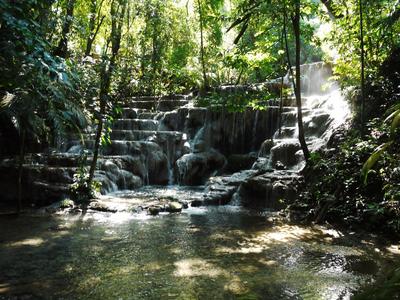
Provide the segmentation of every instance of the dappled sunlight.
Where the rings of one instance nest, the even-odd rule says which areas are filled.
[[[278,262],[274,260],[270,260],[263,258],[262,258],[258,260],[258,262],[265,266],[270,267],[274,266],[278,266],[279,264]]]
[[[23,240],[10,243],[9,246],[12,247],[30,246],[40,246],[46,241],[42,238],[38,238],[40,237],[36,238],[31,238]]]
[[[216,254],[244,254],[257,253],[261,253],[265,250],[269,248],[268,247],[264,245],[258,245],[254,243],[239,243],[239,247],[226,247],[222,246],[215,249]]]
[[[148,215],[141,214],[133,215],[132,213],[124,212],[119,212],[115,213],[93,213],[87,214],[83,217],[82,221],[94,220],[98,222],[114,224],[116,225],[128,222],[130,220],[135,219],[133,218],[140,219],[138,218],[144,219],[148,219]]]
[[[250,239],[250,241],[257,242],[261,244],[266,244],[266,245],[270,244],[279,243],[287,243],[295,240],[310,239],[317,236],[316,232],[312,228],[308,228],[297,226],[285,225],[273,226],[273,230],[259,233],[254,237]]]
[[[185,259],[178,261],[174,263],[176,269],[174,272],[174,276],[179,277],[191,277],[204,276],[208,277],[215,278],[219,276],[227,276],[228,272],[223,269],[218,267],[204,259],[198,258],[191,258],[189,259]]]
[[[387,247],[386,248],[387,251],[392,254],[396,255],[400,255],[400,245],[398,244],[396,245],[391,245]]]
[[[242,295],[247,293],[248,291],[249,293],[249,288],[246,284],[246,283],[241,281],[237,276],[233,276],[233,278],[228,281],[224,286],[224,290],[229,292],[235,295]]]
[[[3,294],[9,292],[11,288],[11,285],[8,283],[0,283],[0,294]]]

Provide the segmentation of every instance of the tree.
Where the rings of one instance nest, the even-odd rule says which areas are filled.
[[[104,118],[106,117],[106,108],[109,98],[110,87],[113,73],[116,66],[116,60],[121,44],[121,40],[123,25],[127,4],[127,0],[117,0],[112,2],[110,14],[111,18],[111,32],[107,44],[111,41],[111,57],[107,56],[108,47],[106,46],[105,52],[103,55],[103,60],[101,72],[101,81],[99,97],[100,103],[100,110],[97,116],[97,122],[98,122],[94,147],[93,157],[89,171],[88,186],[91,186],[96,168],[99,152],[104,122]]]
[[[89,34],[88,34],[86,42],[85,55],[85,56],[89,56],[91,52],[93,44],[106,16],[101,16],[101,11],[104,0],[91,0],[90,7],[90,15],[88,27]]]
[[[363,15],[363,9],[362,0],[359,0],[359,7],[360,29],[360,49],[361,55],[360,53],[361,65],[361,114],[361,128],[362,132],[364,130],[365,114],[365,61],[364,40],[364,36]]]
[[[300,0],[294,0],[294,12],[290,12],[290,8],[284,0],[283,5],[283,17],[279,19],[284,21],[281,23],[276,22],[276,14],[274,10],[271,11],[271,8],[263,9],[261,2],[256,2],[252,7],[244,9],[244,14],[235,21],[230,28],[238,25],[243,24],[236,41],[242,37],[247,29],[251,18],[261,14],[266,18],[273,19],[272,23],[277,23],[278,25],[283,27],[283,33],[285,41],[285,47],[287,58],[288,68],[292,75],[292,79],[294,76],[293,85],[296,99],[298,128],[299,130],[299,141],[306,161],[308,161],[310,154],[307,144],[305,140],[304,129],[302,117],[301,83],[301,21],[300,23],[301,15],[301,9]],[[292,67],[290,60],[290,50],[288,40],[287,24],[288,13],[290,13],[295,41],[295,66],[296,72],[293,77]],[[278,35],[277,38],[281,40],[282,29],[277,31]]]
[[[208,86],[207,74],[205,61],[204,38],[204,24],[203,13],[202,2],[201,0],[197,0],[198,11],[199,17],[200,40],[200,59],[202,67],[203,81],[203,90],[207,90]]]
[[[44,143],[55,141],[55,135],[61,135],[72,129],[82,128],[87,125],[79,97],[75,92],[76,88],[74,80],[74,75],[68,68],[64,60],[50,55],[51,45],[44,40],[45,33],[42,26],[34,19],[41,18],[40,14],[46,12],[47,3],[34,1],[30,0],[11,5],[6,1],[0,0],[0,7],[4,10],[0,15],[1,25],[0,32],[0,45],[3,45],[1,58],[0,71],[3,75],[0,87],[1,102],[0,113],[4,117],[15,121],[13,123],[19,134],[19,146],[17,186],[18,193],[17,208],[18,213],[22,207],[22,192],[23,168],[28,141],[34,140]]]
[[[296,83],[294,87],[295,91],[297,110],[297,117],[299,134],[299,139],[304,156],[307,162],[310,157],[310,153],[307,144],[306,145],[304,130],[302,116],[302,111],[301,88],[301,79],[300,56],[301,49],[300,40],[300,0],[295,0],[295,12],[292,18],[293,28],[295,36],[296,44],[295,49],[296,47],[296,71],[295,76],[296,80],[295,81]]]
[[[66,12],[65,17],[62,28],[61,37],[59,41],[58,45],[54,51],[54,55],[56,55],[63,58],[66,58],[68,54],[68,36],[70,32],[73,21],[74,8],[75,2],[77,0],[68,0],[66,4]]]

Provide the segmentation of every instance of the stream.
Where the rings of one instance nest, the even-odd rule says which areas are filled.
[[[0,299],[348,299],[357,289],[371,282],[396,259],[397,246],[386,248],[354,233],[343,233],[320,226],[305,227],[286,224],[273,212],[249,210],[238,206],[189,207],[180,213],[161,213],[157,216],[147,215],[145,211],[132,213],[129,198],[132,192],[119,192],[107,196],[107,201],[115,203],[119,208],[117,213],[98,212],[51,214],[36,210],[18,218],[0,217]],[[201,190],[172,187],[146,187],[139,190],[143,203],[154,194],[173,195],[182,199],[201,197]]]

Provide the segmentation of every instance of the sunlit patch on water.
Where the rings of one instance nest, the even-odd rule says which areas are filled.
[[[178,277],[190,277],[203,276],[215,278],[219,276],[226,275],[226,271],[221,268],[214,265],[206,260],[198,258],[192,258],[190,259],[186,259],[178,261],[174,263],[176,269],[174,275]]]

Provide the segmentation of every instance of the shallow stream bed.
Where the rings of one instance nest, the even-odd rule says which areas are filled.
[[[391,246],[392,253],[366,239],[360,239],[358,235],[345,234],[323,227],[303,227],[272,220],[274,215],[268,212],[256,212],[233,206],[189,208],[175,214],[162,213],[158,216],[149,216],[144,213],[123,212],[52,215],[41,213],[28,214],[18,218],[0,217],[0,299],[109,299],[348,299],[353,292],[373,280],[392,262],[399,259],[396,255],[396,246]],[[198,191],[184,190],[169,190],[181,197],[195,197]],[[116,203],[129,203],[129,197],[120,193],[115,199]],[[152,193],[168,193],[165,189],[153,188]]]

